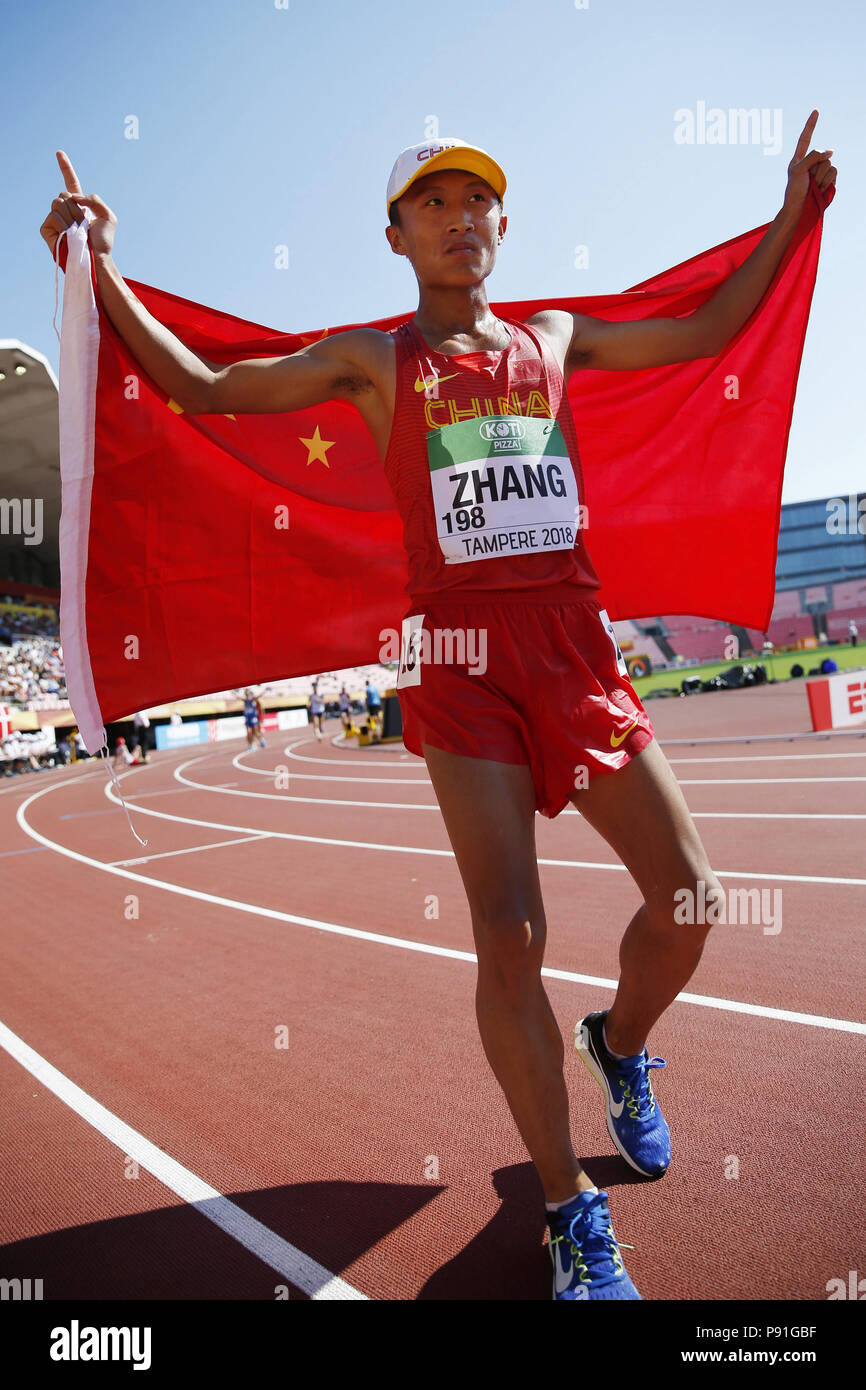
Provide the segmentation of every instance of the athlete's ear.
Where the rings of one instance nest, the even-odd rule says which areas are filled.
[[[400,244],[401,241],[400,228],[389,224],[385,229],[386,237],[394,254],[406,256],[407,252]]]
[[[501,244],[505,234],[507,226],[507,215],[502,214],[500,218],[499,227],[499,243]]]

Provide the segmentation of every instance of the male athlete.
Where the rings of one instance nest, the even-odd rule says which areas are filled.
[[[261,747],[266,747],[262,731],[262,709],[261,704],[250,688],[245,688],[244,693],[243,713],[248,750],[252,749],[254,741],[258,740]]]
[[[309,719],[314,728],[316,739],[320,741],[324,738],[323,727],[323,720],[325,713],[325,702],[319,691],[317,679],[312,685],[312,690],[308,700]]]
[[[717,355],[760,303],[799,219],[812,170],[821,189],[836,179],[829,152],[806,151],[819,113],[812,111],[790,163],[783,207],[752,254],[702,307],[685,317],[614,323],[562,310],[545,310],[520,323],[493,315],[484,289],[506,230],[504,171],[485,151],[451,138],[409,147],[397,157],[388,183],[386,236],[393,253],[409,260],[418,283],[419,303],[413,317],[388,333],[367,327],[328,337],[286,357],[214,365],[191,351],[149,314],[126,286],[111,257],[116,217],[99,197],[84,194],[66,155],[57,153],[66,184],[40,231],[53,253],[57,235],[90,208],[96,216],[88,231],[105,311],[145,371],[190,414],[297,411],[334,398],[353,403],[370,430],[401,514],[409,566],[404,659],[398,682],[406,746],[425,759],[467,894],[478,960],[476,1010],[483,1047],[541,1179],[547,1209],[555,1298],[566,1301],[638,1299],[612,1228],[607,1199],[581,1167],[571,1142],[563,1041],[540,978],[546,930],[534,841],[535,811],[554,817],[571,802],[618,853],[644,897],[619,946],[621,975],[613,1005],[578,1022],[575,1045],[604,1090],[611,1141],[634,1170],[650,1178],[663,1174],[671,1160],[669,1132],[651,1088],[650,1071],[665,1064],[645,1047],[650,1030],[693,974],[709,928],[675,922],[675,893],[685,888],[721,893],[686,804],[627,674],[611,627],[595,596],[600,584],[578,526],[583,478],[565,385],[572,371],[638,369]],[[485,643],[486,673],[481,678],[469,663],[424,660],[424,640],[445,629]]]

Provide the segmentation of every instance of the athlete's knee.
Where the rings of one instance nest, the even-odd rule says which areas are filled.
[[[480,974],[501,989],[521,991],[540,976],[546,938],[546,923],[542,911],[505,909],[473,913],[473,927]]]
[[[724,913],[725,891],[707,860],[699,862],[686,861],[666,877],[656,890],[647,896],[646,905],[651,916],[661,925],[669,925],[672,929],[689,928],[701,929],[705,932],[717,922],[725,920]]]

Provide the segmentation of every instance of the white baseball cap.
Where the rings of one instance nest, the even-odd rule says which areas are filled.
[[[388,180],[386,196],[386,211],[389,216],[391,204],[404,194],[413,181],[436,168],[465,170],[478,175],[489,183],[501,200],[506,190],[506,178],[501,168],[486,151],[456,138],[442,138],[406,147],[397,157]]]

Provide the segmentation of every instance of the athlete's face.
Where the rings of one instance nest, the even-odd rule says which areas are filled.
[[[480,282],[491,272],[506,228],[507,219],[491,186],[481,178],[464,170],[434,170],[415,181],[399,201],[400,225],[386,227],[386,235],[395,254],[408,256],[419,282],[427,286],[456,287]]]

